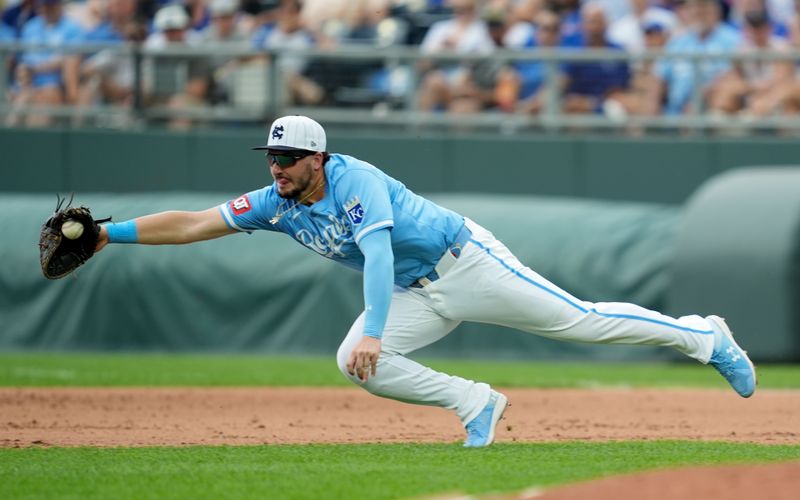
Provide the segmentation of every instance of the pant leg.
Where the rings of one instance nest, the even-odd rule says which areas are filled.
[[[525,266],[500,242],[489,232],[469,221],[474,236],[452,269],[443,278],[425,287],[441,314],[450,318],[503,325],[554,339],[593,343],[645,344],[672,347],[704,363],[708,362],[713,348],[713,332],[707,320],[695,315],[675,318],[628,303],[593,303],[577,299]]]
[[[347,373],[346,365],[351,351],[363,337],[364,313],[355,320],[337,353],[337,364],[346,377],[375,395],[416,404],[436,406],[454,410],[464,424],[473,419],[489,401],[490,389],[488,385],[433,370],[409,359],[405,355],[441,339],[458,325],[459,321],[442,317],[432,308],[425,292],[408,289],[395,288],[386,325],[383,333],[381,353],[377,365],[376,375],[370,377],[366,383]]]

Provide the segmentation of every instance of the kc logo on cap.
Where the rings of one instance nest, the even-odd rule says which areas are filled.
[[[326,152],[326,133],[320,124],[309,117],[298,115],[290,115],[277,118],[267,130],[268,144],[252,148],[256,150],[299,150],[315,152]]]

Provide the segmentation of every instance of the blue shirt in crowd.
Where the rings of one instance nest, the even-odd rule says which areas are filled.
[[[682,113],[691,99],[695,78],[692,61],[684,58],[664,59],[657,63],[655,73],[667,84],[667,101],[664,113],[673,115]],[[707,37],[701,38],[696,32],[689,32],[671,40],[665,48],[665,53],[685,53],[710,54],[735,51],[741,39],[739,31],[726,24],[719,24]],[[699,62],[699,83],[704,86],[708,84],[731,67],[729,58],[718,58]]]
[[[21,42],[42,43],[55,47],[70,43],[80,43],[84,38],[84,33],[79,25],[65,16],[61,17],[57,23],[49,26],[41,16],[28,21],[23,28]],[[21,59],[22,63],[31,66],[39,66],[64,55],[53,51],[43,50],[33,50],[24,53]],[[62,74],[60,70],[41,73],[35,73],[32,83],[34,87],[42,87],[62,84]]]
[[[15,34],[13,29],[5,24],[0,23],[0,42],[10,42],[15,40]]]
[[[575,61],[565,63],[564,70],[569,79],[569,85],[566,93],[590,96],[601,99],[610,91],[616,89],[626,89],[629,85],[631,74],[627,61],[621,60],[610,60],[606,61]],[[610,42],[606,42],[606,48],[613,50],[624,51],[622,47]],[[588,48],[583,44],[581,48]]]

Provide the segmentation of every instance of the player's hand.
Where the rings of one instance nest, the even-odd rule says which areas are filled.
[[[95,250],[95,253],[103,249],[109,242],[108,237],[108,233],[105,227],[101,225]]]
[[[380,354],[381,346],[381,340],[373,337],[364,336],[356,347],[351,351],[347,366],[348,374],[357,376],[361,380],[366,382],[370,375],[376,376],[377,362]]]

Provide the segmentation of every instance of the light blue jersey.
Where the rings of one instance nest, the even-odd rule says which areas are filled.
[[[693,63],[687,59],[673,58],[659,61],[656,66],[655,72],[667,85],[667,102],[665,108],[665,112],[670,115],[681,114],[686,106],[690,102],[695,81],[695,74]],[[725,24],[719,24],[706,38],[700,38],[696,32],[689,32],[671,40],[664,49],[668,53],[675,53],[722,54],[734,51],[739,44],[741,35],[734,29]],[[699,70],[699,85],[707,86],[717,77],[731,68],[729,57],[721,57],[700,62],[697,66]]]
[[[383,228],[391,228],[391,243],[394,254],[395,284],[406,287],[432,272],[436,263],[453,241],[464,224],[463,217],[415,194],[399,182],[368,163],[346,155],[332,154],[324,167],[326,180],[325,197],[309,207],[280,197],[273,184],[219,205],[219,209],[229,227],[240,231],[265,230],[283,232],[321,255],[361,271],[364,267],[364,256],[357,245],[367,234]],[[277,216],[279,220],[274,225],[270,220]]]
[[[34,67],[42,65],[60,57],[64,57],[65,53],[54,51],[57,47],[67,44],[77,44],[83,40],[84,35],[80,26],[66,16],[62,16],[55,24],[48,24],[43,17],[39,16],[30,20],[24,25],[21,36],[21,41],[51,46],[54,50],[41,49],[25,52],[22,58],[22,63]],[[46,72],[36,72],[33,76],[32,83],[34,87],[54,86],[62,84],[62,73],[60,69]]]

